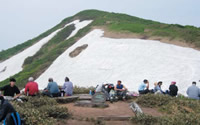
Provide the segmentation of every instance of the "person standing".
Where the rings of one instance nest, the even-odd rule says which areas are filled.
[[[65,93],[65,96],[72,96],[73,94],[73,84],[69,79],[67,76],[65,79],[65,82],[63,86],[63,89]]]
[[[10,79],[10,84],[8,85],[3,86],[5,87],[0,88],[0,92],[1,91],[5,92],[3,94],[3,96],[9,96],[14,97],[14,99],[18,98],[21,94],[20,95],[20,91],[16,85],[15,86],[16,80],[13,78]]]
[[[192,85],[187,89],[187,93],[188,97],[192,99],[196,99],[199,100],[200,98],[200,89],[196,86],[196,82],[192,82]]]
[[[32,77],[31,76],[28,80],[28,82],[25,87],[25,94],[28,96],[33,96],[37,95],[39,91],[38,89],[38,85],[35,81],[34,83],[34,78]]]

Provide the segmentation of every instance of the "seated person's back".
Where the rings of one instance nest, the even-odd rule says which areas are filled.
[[[65,79],[65,82],[63,86],[64,91],[66,96],[72,96],[73,94],[73,84],[69,79],[67,76]]]
[[[176,82],[172,82],[169,88],[170,92],[169,90],[169,93],[171,96],[176,96],[178,92],[178,87],[176,86]]]
[[[48,84],[47,88],[50,93],[53,94],[59,93],[59,88],[56,82],[50,81]]]
[[[200,99],[200,89],[196,86],[196,82],[194,82],[193,81],[192,86],[190,86],[187,90],[187,94],[189,98],[196,99]]]
[[[25,94],[27,95],[28,92],[28,95],[32,96],[36,95],[39,91],[38,88],[38,84],[35,82],[34,81],[33,77],[30,77],[28,81],[30,81],[26,84],[25,89]]]

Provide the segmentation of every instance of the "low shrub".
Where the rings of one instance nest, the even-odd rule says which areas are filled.
[[[137,100],[137,103],[142,106],[152,108],[156,108],[164,113],[163,116],[157,117],[149,115],[144,114],[139,116],[136,116],[131,119],[132,122],[135,123],[143,125],[187,125],[200,124],[200,118],[199,120],[200,114],[200,104],[198,100],[195,100],[180,96],[176,98],[177,97],[171,97],[167,95],[162,95],[146,94],[148,95],[144,95],[140,96]]]
[[[72,93],[77,94],[84,94],[88,93],[88,95],[90,90],[93,91],[95,90],[95,87],[84,87],[74,86],[74,92]]]
[[[147,115],[144,114],[140,116],[136,116],[131,118],[132,123],[136,123],[140,125],[195,125],[200,124],[199,114],[189,113],[188,114],[178,113],[178,114],[171,116],[166,116],[158,117]]]
[[[58,104],[55,99],[46,97],[28,97],[25,99],[29,100],[26,102],[22,102],[24,103],[18,102],[13,102],[13,105],[17,111],[22,117],[25,121],[25,124],[28,125],[55,125],[56,121],[59,119],[64,119],[68,117],[69,117],[68,109],[63,107],[59,107]]]

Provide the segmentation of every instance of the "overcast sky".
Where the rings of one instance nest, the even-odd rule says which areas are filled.
[[[9,48],[14,46],[25,41],[34,37],[51,28],[57,24],[66,17],[71,16],[77,13],[82,10],[89,9],[97,9],[112,12],[124,13],[142,18],[149,19],[161,22],[168,23],[187,25],[191,25],[195,26],[200,27],[200,0],[69,0],[9,0],[0,0],[0,50]]]

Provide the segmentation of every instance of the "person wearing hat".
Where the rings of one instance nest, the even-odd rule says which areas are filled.
[[[174,96],[176,96],[178,92],[178,87],[176,86],[176,82],[174,81],[172,81],[170,86],[169,87],[169,95]]]
[[[33,96],[37,95],[39,91],[38,89],[38,85],[35,81],[34,83],[34,78],[32,77],[31,76],[28,80],[28,82],[25,87],[25,94],[28,96]]]
[[[5,87],[0,88],[0,92],[1,91],[5,92],[3,94],[3,96],[9,96],[14,97],[15,100],[17,98],[21,95],[19,90],[17,86],[15,85],[16,81],[14,78],[11,78],[10,80],[10,84],[8,85],[3,86]]]
[[[162,83],[162,81],[159,81],[156,85],[154,89],[154,93],[157,94],[161,93],[159,94],[165,94],[165,92],[161,89]],[[155,85],[155,84],[154,83],[154,85]]]

